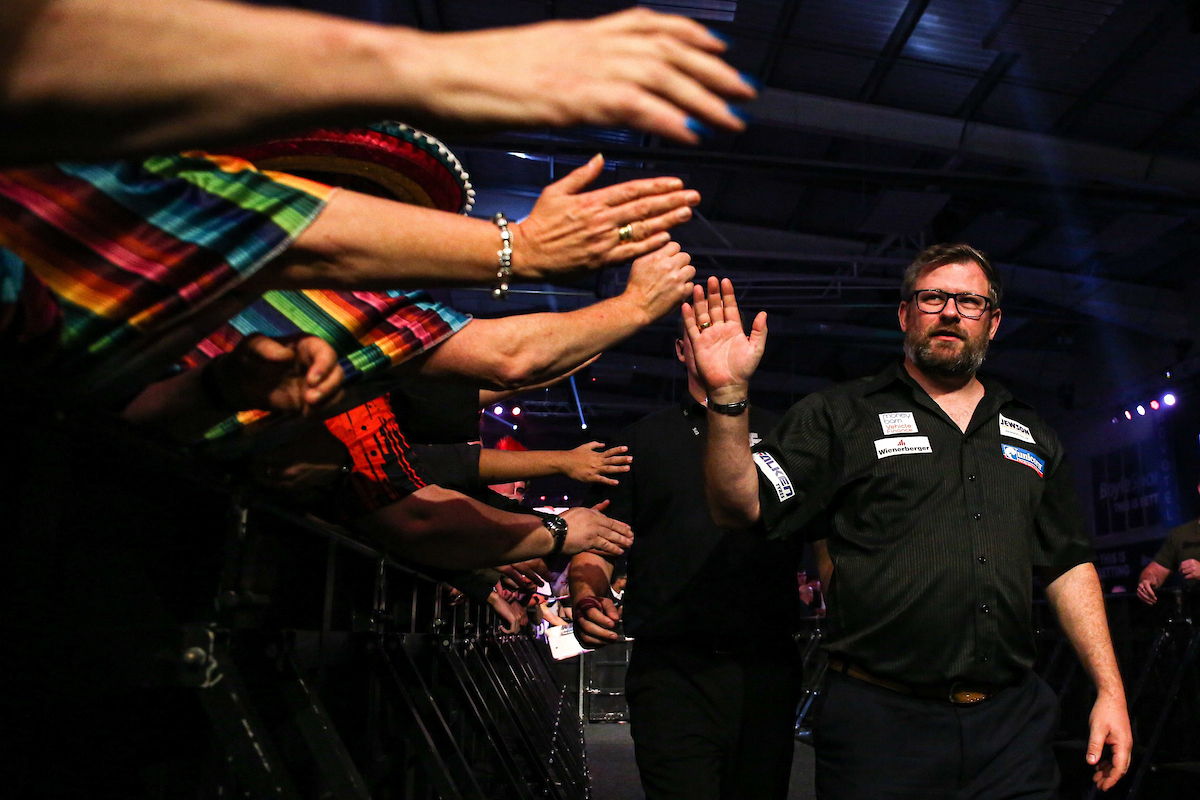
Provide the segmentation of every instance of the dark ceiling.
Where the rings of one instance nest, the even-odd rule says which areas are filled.
[[[1004,323],[985,368],[1048,411],[1107,410],[1161,384],[1170,369],[1176,382],[1199,372],[1196,259],[1200,229],[1200,3],[1181,0],[671,0],[649,6],[696,16],[731,39],[730,62],[765,85],[749,131],[690,148],[620,129],[497,135],[482,140],[450,141],[480,190],[475,213],[523,216],[541,187],[600,150],[610,159],[606,182],[662,173],[678,174],[704,195],[696,219],[677,232],[701,273],[733,277],[744,308],[770,311],[770,340],[756,395],[777,408],[828,382],[871,373],[900,353],[895,311],[902,268],[922,246],[939,241],[965,241],[984,250],[1001,265],[1007,282]],[[680,395],[683,387],[670,347],[674,329],[666,321],[621,345],[578,380],[578,396],[593,431],[609,432]],[[460,30],[565,17],[590,17],[630,5],[604,2],[388,0],[329,2],[292,4],[433,30]],[[570,287],[532,286],[501,306],[480,291],[444,292],[454,305],[481,316],[549,308],[568,309],[620,290],[620,276],[612,273]],[[531,435],[579,428],[576,400],[568,386],[526,401]]]

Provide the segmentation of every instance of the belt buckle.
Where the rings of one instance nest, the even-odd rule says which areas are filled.
[[[975,691],[965,687],[962,682],[957,682],[951,685],[948,696],[948,700],[953,704],[960,705],[972,705],[986,700],[989,696],[987,692],[983,692]]]

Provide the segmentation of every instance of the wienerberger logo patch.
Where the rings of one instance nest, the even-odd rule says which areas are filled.
[[[753,454],[753,459],[760,471],[774,487],[779,501],[782,502],[794,496],[795,492],[789,477],[783,469],[770,454],[763,452],[757,452]]]
[[[1035,471],[1039,477],[1044,477],[1044,460],[1040,458],[1035,454],[1028,450],[1011,445],[1002,443],[1001,446],[1002,453],[1005,458],[1026,466]]]
[[[918,429],[913,412],[892,412],[878,414],[883,434],[888,437],[897,434],[916,433]]]
[[[907,454],[929,454],[933,452],[927,436],[910,436],[902,437],[881,439],[874,442],[878,460],[891,456]]]
[[[1002,413],[999,416],[999,427],[1001,436],[1005,436],[1021,440],[1032,444],[1036,443],[1028,427],[1012,419],[1005,417]]]

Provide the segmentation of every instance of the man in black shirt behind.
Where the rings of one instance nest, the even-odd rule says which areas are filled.
[[[702,459],[706,424],[703,393],[697,381],[688,343],[682,338],[676,342],[677,356],[688,368],[688,393],[683,403],[648,416],[626,430],[618,441],[628,446],[633,464],[618,486],[601,488],[601,497],[612,500],[605,512],[637,529],[637,544],[628,556],[628,583],[622,608],[626,634],[635,639],[625,685],[636,758],[647,800],[734,800],[783,800],[787,794],[793,751],[794,712],[799,693],[800,671],[793,637],[797,626],[799,600],[796,582],[798,544],[716,526],[704,505]],[[616,640],[615,622],[620,616],[608,591],[614,564],[600,556],[584,552],[573,558],[569,572],[577,637],[584,646],[596,648]],[[747,441],[766,434],[779,418],[754,408],[745,434]]]
[[[683,314],[708,403],[709,433],[705,456],[707,501],[716,521],[730,525],[763,524],[773,537],[787,537],[819,518],[833,563],[827,598],[830,681],[815,729],[818,798],[1039,798],[1055,796],[1059,774],[1052,750],[1057,708],[1055,696],[1031,670],[1036,654],[1031,621],[1031,580],[1035,569],[1046,579],[1048,600],[1097,689],[1086,756],[1101,790],[1113,786],[1129,765],[1131,736],[1122,682],[1115,662],[1097,573],[1061,446],[1054,433],[1032,410],[992,380],[975,375],[1000,321],[1001,282],[984,255],[965,245],[937,245],[923,252],[906,271],[898,313],[905,340],[905,359],[879,374],[814,393],[793,407],[759,448],[748,447],[745,409],[749,381],[762,355],[766,338],[765,313],[760,313],[745,336],[729,280],[697,287]],[[1105,744],[1112,746],[1111,760],[1101,758]]]

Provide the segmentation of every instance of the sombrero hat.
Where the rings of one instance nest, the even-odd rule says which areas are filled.
[[[249,161],[259,168],[295,174],[325,183],[421,206],[456,213],[468,213],[473,206],[475,194],[468,175],[458,158],[435,137],[399,122],[383,121],[352,129],[324,129],[235,149],[231,154]]]

